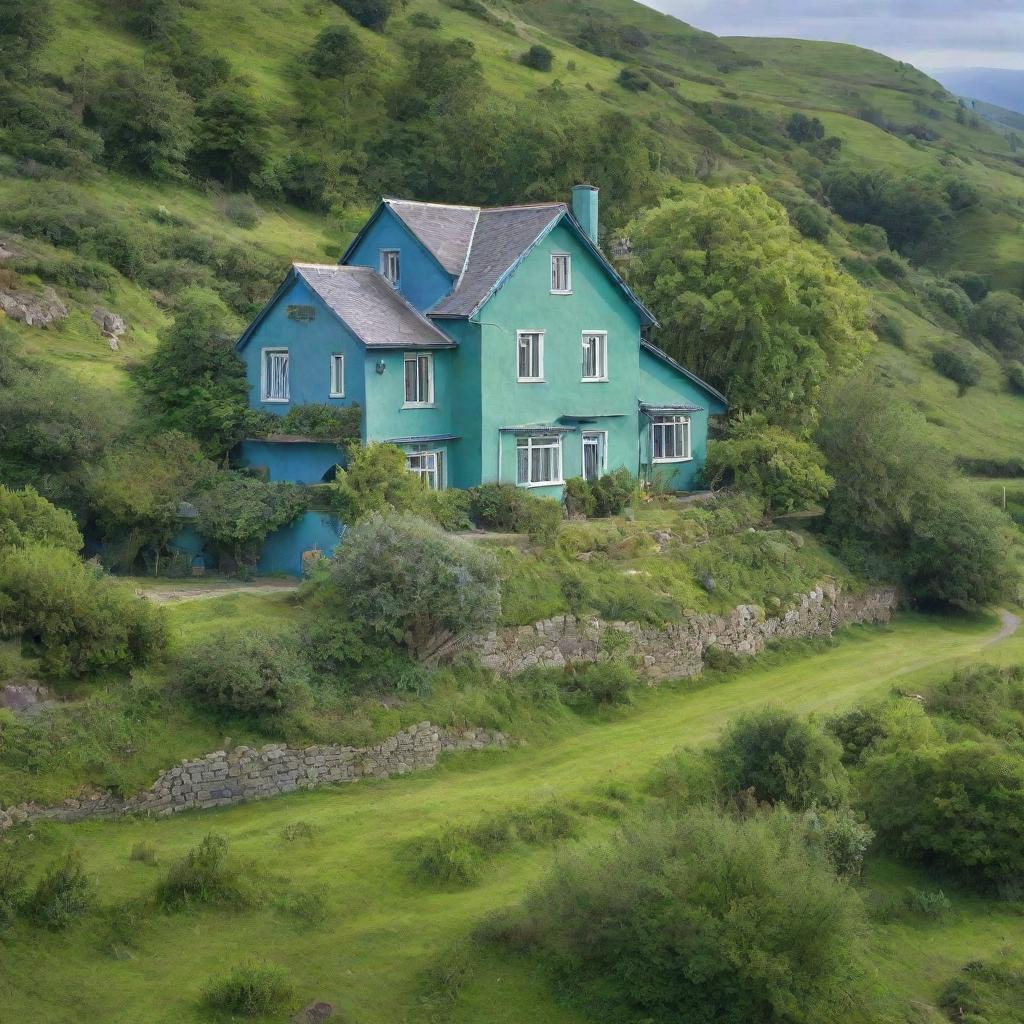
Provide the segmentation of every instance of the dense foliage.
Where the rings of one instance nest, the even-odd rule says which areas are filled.
[[[666,203],[637,220],[630,230],[645,251],[636,275],[636,285],[647,304],[658,311],[661,328],[658,341],[668,353],[712,384],[727,391],[733,411],[761,412],[770,423],[803,425],[814,421],[821,389],[827,381],[859,364],[869,341],[865,293],[822,249],[804,241],[790,226],[784,208],[755,185],[707,189],[689,198]]]
[[[40,495],[30,486],[20,490],[13,490],[0,485],[0,548],[23,547],[29,544],[39,544],[79,552],[83,545],[83,538],[73,517],[68,511],[55,506]]]

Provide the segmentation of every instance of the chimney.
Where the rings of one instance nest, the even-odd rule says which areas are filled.
[[[572,187],[572,209],[573,215],[593,242],[597,244],[598,236],[599,191],[597,187],[585,183]]]

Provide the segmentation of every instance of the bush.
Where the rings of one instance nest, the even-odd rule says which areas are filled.
[[[112,579],[93,563],[84,563],[71,551],[34,544],[0,553],[0,629],[9,636],[18,636],[41,655],[43,673],[54,677],[83,676],[105,670],[124,672],[150,661],[165,648],[167,637],[166,621],[160,610],[144,599],[135,597],[130,588]]]
[[[938,918],[948,915],[952,910],[951,902],[941,889],[929,890],[923,890],[908,886],[904,894],[903,903],[906,910],[930,918]]]
[[[810,117],[800,112],[793,112],[786,124],[786,131],[790,138],[799,143],[817,141],[824,138],[825,130],[821,121],[816,117]]]
[[[493,555],[467,541],[451,537],[434,525],[410,515],[381,516],[375,513],[349,529],[333,557],[328,587],[347,607],[350,617],[371,635],[402,645],[415,657],[423,659],[454,637],[461,637],[490,626],[499,615],[501,598],[497,562]]]
[[[544,72],[549,72],[552,68],[554,54],[548,47],[538,44],[534,44],[519,57],[520,62],[530,68]]]
[[[335,2],[361,25],[372,30],[381,31],[392,13],[395,5],[394,0],[335,0]]]
[[[468,491],[456,489],[434,490],[421,488],[421,492],[415,503],[414,511],[425,519],[435,523],[444,530],[450,532],[469,530],[472,525],[470,518],[471,497]]]
[[[583,996],[599,1019],[673,1021],[758,1021],[767,1024],[799,1024],[838,1019],[857,986],[854,953],[865,929],[858,899],[804,841],[803,824],[782,810],[740,822],[695,809],[676,822],[645,820],[621,832],[610,842],[565,856],[504,928],[490,930],[529,948],[569,993]]]
[[[958,395],[963,396],[972,387],[979,383],[981,377],[980,370],[975,362],[962,352],[952,349],[941,349],[933,353],[933,365],[938,372],[958,385]]]
[[[26,871],[17,863],[12,855],[8,854],[0,863],[0,930],[7,928],[14,922],[15,917],[25,898],[26,893],[25,889]]]
[[[52,930],[63,930],[90,910],[94,902],[94,886],[92,880],[85,874],[80,855],[74,850],[51,863],[35,888],[22,905],[22,912],[33,922]]]
[[[365,52],[357,36],[347,25],[338,25],[325,28],[317,36],[307,57],[308,63],[313,74],[321,78],[342,77],[360,66],[365,59]]]
[[[591,484],[582,477],[574,477],[565,480],[564,503],[568,517],[587,517],[592,516],[596,508],[596,502]]]
[[[270,417],[267,423],[269,433],[278,433],[308,437],[334,442],[353,441],[359,438],[362,416],[361,408],[357,405],[341,407],[325,404],[309,403],[293,407],[283,417]]]
[[[251,230],[258,226],[264,213],[253,198],[247,194],[237,194],[228,197],[224,202],[223,211],[228,220],[237,226],[247,230]]]
[[[976,272],[964,271],[952,271],[947,276],[949,281],[963,290],[973,303],[978,303],[985,299],[989,292],[989,284],[987,279]]]
[[[572,666],[561,681],[559,687],[564,703],[569,706],[592,705],[620,705],[629,702],[639,681],[635,672],[617,659],[598,662]]]
[[[859,789],[868,820],[888,848],[916,863],[957,874],[968,884],[1016,892],[1024,882],[1024,849],[1018,841],[1024,827],[1024,760],[1001,751],[995,744],[967,742],[914,749],[897,749],[869,758],[864,767]]]
[[[211,831],[182,857],[171,864],[164,878],[157,884],[155,896],[159,905],[168,911],[179,911],[212,905],[232,907],[244,907],[252,904],[253,896],[250,884],[241,867],[230,858],[226,838]]]
[[[859,877],[863,872],[864,859],[875,835],[871,828],[859,820],[849,808],[826,810],[812,808],[804,818],[812,840],[819,843],[828,862],[839,876],[845,878]]]
[[[830,233],[829,217],[826,211],[816,203],[803,203],[795,208],[790,215],[791,222],[803,237],[817,242],[824,243],[828,240]]]
[[[222,1013],[253,1017],[282,1013],[294,997],[294,989],[284,969],[257,959],[250,959],[236,967],[223,978],[209,981],[202,1000],[209,1008]]]
[[[596,515],[609,516],[621,514],[632,498],[636,484],[636,480],[625,467],[620,467],[600,477],[592,485]]]
[[[986,733],[999,738],[1024,736],[1024,666],[1005,667],[982,665],[961,669],[948,678],[923,688],[924,705],[929,714],[943,716],[957,722],[973,726]]]
[[[139,841],[133,845],[130,855],[130,860],[134,862],[138,862],[153,866],[157,865],[159,860],[156,848],[151,842],[145,841]]]
[[[537,542],[551,542],[558,531],[561,521],[561,506],[554,499],[534,497],[522,489],[511,484],[497,483],[486,483],[471,489],[470,513],[483,528],[504,532],[526,532]]]
[[[734,422],[726,439],[711,442],[704,470],[712,489],[727,481],[762,496],[770,512],[788,512],[801,510],[826,498],[834,482],[824,468],[824,454],[812,443],[798,438],[779,427],[769,426],[763,416],[753,415]]]
[[[1006,365],[1005,374],[1008,387],[1013,392],[1019,395],[1024,395],[1024,365],[1020,362],[1014,361]]]
[[[619,85],[627,90],[637,92],[650,90],[651,81],[644,72],[638,69],[623,67],[620,71],[616,79]]]
[[[285,639],[251,630],[240,634],[226,634],[209,639],[192,647],[176,659],[175,666],[178,682],[184,693],[201,706],[224,716],[240,716],[263,719],[272,726],[280,717],[295,713],[310,701],[308,672],[303,662]]]
[[[879,339],[901,349],[906,347],[906,333],[902,322],[896,318],[885,313],[876,313],[872,326]]]
[[[0,485],[0,548],[13,547],[23,547],[29,544],[37,544],[61,548],[71,552],[80,552],[84,542],[74,518],[68,511],[58,508],[41,496],[30,486],[20,490],[13,490]]]
[[[972,326],[973,330],[993,343],[1003,354],[1017,359],[1024,358],[1024,300],[1009,292],[996,291],[989,294],[975,306],[972,317]]]
[[[742,713],[727,726],[712,755],[726,792],[734,794],[748,791],[757,803],[787,804],[794,809],[803,810],[812,806],[839,807],[845,802],[849,786],[847,775],[841,761],[841,749],[837,742],[812,723],[779,709],[766,708],[761,711]]]
[[[481,875],[480,856],[479,850],[462,829],[450,828],[440,834],[423,839],[417,844],[415,854],[415,873],[421,880],[449,886],[467,887],[477,883]]]
[[[405,453],[395,445],[372,442],[366,445],[349,444],[347,467],[339,471],[332,485],[333,501],[339,516],[349,524],[357,523],[372,513],[397,512],[411,512],[422,499],[424,484],[408,470]]]
[[[895,253],[889,252],[878,255],[875,259],[875,267],[881,275],[892,280],[901,280],[906,277],[909,269],[909,264],[906,259]]]
[[[235,191],[249,188],[259,177],[266,163],[269,140],[268,121],[257,97],[243,79],[236,79],[219,85],[205,94],[196,109],[197,123],[195,140],[189,155],[191,165],[198,175],[213,178]]]

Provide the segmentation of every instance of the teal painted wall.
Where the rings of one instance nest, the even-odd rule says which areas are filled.
[[[291,575],[302,575],[302,553],[316,549],[328,556],[332,554],[339,541],[343,531],[339,520],[327,513],[317,512],[307,512],[293,522],[269,535],[264,543],[256,571],[261,574],[284,573]]]
[[[237,462],[243,467],[264,468],[270,481],[309,484],[318,484],[334,466],[345,464],[345,453],[339,446],[327,443],[288,442],[284,443],[249,438],[239,445],[236,455]]]
[[[512,434],[499,435],[499,427],[556,423],[565,416],[587,416],[593,420],[581,428],[608,431],[607,462],[609,469],[624,466],[637,472],[637,391],[639,375],[640,316],[571,228],[562,223],[550,232],[479,312],[481,334],[481,474],[484,480],[498,480],[499,436],[501,449],[501,481],[516,482],[516,439]],[[543,383],[517,383],[517,330],[544,329]],[[582,382],[582,336],[584,331],[607,331],[607,382]],[[572,295],[550,294],[550,254],[569,253],[572,257]],[[579,429],[563,437],[563,478],[582,473],[582,441]],[[559,496],[560,487],[532,487],[534,494]]]
[[[366,266],[380,271],[380,249],[398,249],[400,253],[400,278],[398,289],[411,304],[422,312],[430,308],[451,291],[454,283],[451,277],[391,210],[385,207],[346,262],[350,265]]]
[[[344,406],[357,403],[365,409],[364,372],[365,349],[300,277],[293,284],[278,300],[249,338],[239,354],[246,366],[250,406],[277,415],[284,415],[293,406],[316,403]],[[280,347],[289,349],[290,402],[286,403],[266,403],[261,400],[261,350],[268,347]],[[330,398],[330,356],[335,353],[345,354],[345,398]],[[289,319],[286,308],[291,304],[313,306],[317,312],[312,322]]]

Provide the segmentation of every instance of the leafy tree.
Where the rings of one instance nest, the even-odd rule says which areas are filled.
[[[713,488],[729,478],[739,487],[753,491],[764,498],[769,510],[777,512],[792,512],[825,499],[834,481],[824,469],[824,455],[813,443],[798,438],[779,427],[767,424],[763,415],[751,415],[733,422],[726,439],[713,441],[709,448],[704,472]]]
[[[192,287],[179,294],[174,322],[162,332],[158,348],[136,369],[135,378],[157,429],[183,432],[196,438],[208,456],[220,459],[244,434],[249,413],[247,406],[248,387],[243,364],[235,352],[236,323],[219,296],[202,288]]]
[[[490,929],[532,952],[565,990],[583,998],[597,1020],[647,1020],[658,1024],[756,1022],[760,1024],[800,1024],[841,1019],[849,1003],[864,997],[855,953],[867,929],[860,902],[850,887],[839,880],[821,852],[806,842],[804,822],[782,809],[740,821],[698,808],[675,820],[642,819],[605,843],[567,853],[508,923],[499,922]]]
[[[967,882],[983,888],[1004,886],[1018,888],[1024,878],[1024,847],[1019,840],[1024,830],[1024,759],[1001,750],[993,743],[964,742],[913,749],[894,749],[867,760],[860,784],[861,798],[870,823],[887,847],[915,862],[957,874]]]
[[[192,100],[179,90],[173,78],[158,68],[146,64],[132,65],[116,60],[107,64],[94,86],[87,105],[87,116],[104,141],[104,152],[108,161],[115,166],[159,177],[180,177],[194,138],[194,113]]]
[[[955,349],[939,349],[933,353],[933,365],[938,372],[957,384],[959,397],[965,395],[969,389],[979,383],[981,375],[978,365],[964,353]]]
[[[53,35],[52,9],[50,0],[6,0],[0,8],[0,69],[9,72],[17,68],[25,68],[35,54]]]
[[[816,203],[802,203],[792,211],[791,218],[793,224],[803,237],[822,243],[827,241],[830,234],[829,219],[826,211]]]
[[[1011,293],[1002,291],[996,291],[990,293],[974,307],[972,319],[972,327],[976,332],[989,340],[1004,354],[1016,358],[1024,358],[1024,301]]]
[[[0,552],[0,628],[7,636],[16,636],[41,654],[43,671],[52,677],[80,677],[103,671],[126,671],[146,663],[162,651],[166,643],[166,624],[160,610],[144,599],[135,597],[130,588],[110,578],[94,564],[82,562],[73,551],[35,543]]]
[[[762,412],[771,423],[800,426],[814,422],[821,389],[827,380],[858,365],[869,343],[866,295],[819,247],[803,242],[789,225],[784,208],[754,185],[703,190],[693,197],[666,203],[638,219],[628,231],[645,254],[637,269],[634,285],[663,322],[658,341],[670,354],[715,385],[726,390],[734,410]]]
[[[335,2],[361,25],[372,30],[381,31],[394,10],[395,0],[335,0]]]
[[[159,573],[160,556],[179,527],[178,507],[198,486],[212,477],[215,468],[204,457],[196,441],[186,435],[171,432],[153,436],[130,447],[112,450],[89,472],[87,488],[90,505],[106,541],[114,550],[121,549],[121,555],[114,560],[126,570],[132,566],[140,550],[150,548],[155,554],[155,574]]]
[[[198,173],[224,182],[228,187],[238,190],[246,188],[265,166],[269,137],[267,119],[251,90],[237,79],[209,93],[196,107],[197,123],[196,136],[190,160]]]
[[[80,531],[71,513],[53,505],[29,486],[21,490],[13,490],[0,485],[0,548],[21,547],[34,543],[61,548],[74,552],[80,551],[84,542]]]
[[[786,124],[786,130],[791,139],[799,143],[817,141],[824,138],[825,130],[821,121],[816,117],[810,117],[800,112],[793,112]]]
[[[427,658],[449,639],[461,637],[491,625],[500,612],[500,590],[497,561],[492,554],[466,541],[446,535],[440,528],[411,515],[383,516],[375,512],[348,530],[334,555],[328,586],[345,605],[351,618],[370,634],[404,646],[414,657]]]
[[[410,50],[408,71],[398,84],[391,98],[391,106],[398,121],[413,121],[424,118],[458,117],[470,110],[479,100],[483,83],[483,70],[472,42],[464,38],[446,39],[422,38],[415,41]]]
[[[308,704],[311,698],[308,669],[291,644],[280,637],[274,637],[252,630],[240,634],[234,633],[214,637],[190,648],[177,658],[175,665],[179,684],[186,695],[203,707],[222,715],[262,719],[271,726],[283,715],[294,713]]]
[[[977,273],[968,271],[953,271],[948,276],[949,280],[960,287],[974,303],[982,302],[989,293],[989,284],[987,278]]]
[[[840,806],[845,802],[849,784],[839,744],[816,725],[780,709],[766,708],[760,711],[743,713],[730,723],[712,753],[725,792],[732,794],[748,791],[758,803],[784,803],[794,809],[803,810],[815,805],[830,807]]]
[[[520,56],[520,62],[526,66],[546,73],[552,69],[554,54],[549,48],[540,44],[534,44]]]
[[[332,486],[335,506],[340,517],[348,523],[353,523],[374,512],[408,512],[416,507],[423,490],[422,481],[408,471],[405,453],[395,445],[373,442],[364,446],[353,443],[348,446],[347,468],[339,470]]]
[[[262,543],[269,534],[297,518],[306,509],[307,499],[301,488],[288,483],[268,483],[255,477],[233,472],[220,473],[215,481],[196,494],[193,500],[198,513],[197,531],[229,554],[238,568],[249,566],[257,560]]]
[[[921,414],[895,400],[872,382],[858,381],[839,389],[830,402],[817,435],[835,482],[826,507],[829,529],[850,557],[856,557],[859,546],[867,550],[876,571],[907,583],[914,597],[974,609],[1005,598],[1012,591],[1014,575],[999,513],[961,483],[949,457],[935,446]]]
[[[313,74],[322,78],[341,78],[360,66],[366,60],[366,53],[355,32],[345,25],[337,25],[325,28],[317,36],[307,56],[307,62]]]

